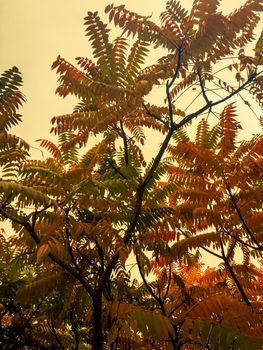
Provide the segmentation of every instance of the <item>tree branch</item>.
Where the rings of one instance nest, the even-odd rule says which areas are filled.
[[[149,293],[153,298],[160,306],[161,310],[163,307],[163,302],[161,298],[156,295],[155,294],[145,278],[144,274],[143,274],[141,266],[139,260],[138,255],[136,255],[136,260],[139,272],[145,286]]]
[[[89,284],[87,284],[87,283],[83,277],[69,265],[67,264],[62,260],[56,257],[53,253],[49,252],[48,255],[50,259],[65,270],[79,281],[87,291],[91,297],[92,299],[93,297],[93,291]],[[19,218],[2,209],[0,209],[0,214],[6,218],[24,227],[27,231],[36,244],[39,244],[40,240],[33,227],[24,219]]]
[[[65,350],[65,349],[58,336],[55,328],[53,319],[51,319],[51,321],[48,325],[50,329],[51,332],[56,340],[56,341],[58,344],[61,350]]]
[[[237,287],[239,291],[243,298],[243,299],[248,306],[251,306],[251,304],[243,288],[234,272],[234,271],[228,260],[228,259],[225,254],[224,247],[221,238],[219,240],[221,248],[222,254],[223,259],[226,266]]]
[[[163,303],[165,303],[166,298],[167,298],[170,287],[172,274],[171,265],[169,265],[169,273],[167,286],[165,294],[163,298]]]
[[[226,188],[232,202],[236,211],[241,222],[243,227],[248,235],[251,239],[257,246],[261,250],[263,250],[263,246],[259,244],[255,237],[255,235],[251,232],[244,219],[239,208],[233,195],[229,184],[225,182]]]
[[[177,77],[178,77],[179,71],[181,67],[182,59],[182,47],[180,46],[178,46],[177,50],[178,58],[176,68],[172,79],[169,83],[168,81],[168,87],[171,88],[171,87],[174,83]]]
[[[206,103],[207,104],[211,103],[210,102],[208,98],[205,90],[204,85],[202,78],[201,72],[201,68],[198,68],[197,70],[197,74],[199,79],[199,83],[201,88],[202,94]]]
[[[221,255],[218,254],[203,246],[199,247],[204,250],[208,253],[220,259],[223,259]],[[186,234],[179,226],[175,225],[178,230],[187,238],[190,238],[189,235]]]
[[[140,274],[146,288],[155,301],[159,304],[162,314],[167,317],[166,311],[164,305],[164,304],[167,294],[163,300],[162,299],[159,291],[159,297],[153,292],[152,288],[151,288],[146,280],[141,268],[138,257],[138,255],[136,255],[136,260]],[[168,332],[171,343],[172,343],[173,349],[177,349],[177,345],[175,341],[175,340],[170,332]],[[168,287],[167,290],[168,292]],[[171,269],[170,270],[171,272]],[[170,285],[170,282],[169,283]]]
[[[255,72],[250,75],[246,81],[235,90],[231,93],[226,96],[227,97],[222,98],[217,101],[213,102],[211,101],[201,108],[195,112],[188,115],[178,123],[176,124],[175,125],[175,130],[177,130],[196,117],[207,110],[207,109],[211,109],[211,108],[228,100],[237,94],[242,90],[254,80],[256,76],[260,74],[255,71]]]
[[[233,238],[238,242],[243,245],[248,247],[249,248],[257,250],[260,250],[261,252],[262,249],[258,247],[253,246],[250,244],[244,241],[236,236],[235,236],[225,229],[226,228],[221,227],[222,231],[227,235],[228,235]]]
[[[79,273],[83,279],[83,274],[82,270],[78,264],[74,255],[74,253],[71,244],[69,229],[69,221],[68,210],[64,210],[66,218],[65,223],[65,230],[67,242],[68,251],[72,262],[76,269]]]
[[[123,141],[124,147],[124,154],[125,164],[128,165],[129,163],[128,145],[127,136],[124,130],[123,122],[121,121],[120,120],[121,133]]]
[[[115,171],[116,172],[123,178],[126,179],[128,178],[123,174],[122,173],[111,161],[109,158],[108,161],[110,165]]]
[[[178,76],[180,68],[181,68],[181,64],[182,52],[181,47],[178,47],[177,51],[178,57],[177,65],[174,73],[173,77],[170,82],[167,79],[166,86],[166,94],[168,105],[169,111],[170,127],[172,127],[173,123],[173,111],[171,98],[170,89]]]
[[[169,312],[168,317],[169,319],[175,311],[185,304],[185,300],[182,301],[182,302],[177,305]]]
[[[226,101],[238,93],[249,84],[250,84],[257,75],[257,73],[255,72],[250,75],[245,83],[244,83],[237,89],[227,96],[215,102],[210,102],[195,112],[190,114],[183,119],[177,124],[173,123],[171,124],[167,134],[158,152],[148,173],[144,179],[142,183],[139,184],[136,192],[135,201],[135,205],[134,209],[133,216],[124,236],[124,244],[128,245],[137,225],[139,218],[145,189],[149,182],[152,178],[157,168],[158,167],[166,149],[174,132],[184,125],[204,112],[208,109],[221,103]],[[96,293],[101,295],[106,282],[110,275],[119,258],[119,252],[116,252],[109,262],[104,271],[97,289]],[[177,68],[172,80],[167,86],[171,86],[173,83],[178,73],[180,68],[180,64],[177,64]],[[210,251],[208,252],[221,259],[223,258],[219,255]],[[180,55],[178,55],[178,62],[180,63],[179,59]],[[202,249],[208,251],[207,247]],[[169,116],[172,118],[172,115]]]
[[[136,202],[135,204],[133,216],[124,236],[123,241],[126,246],[127,246],[134,232],[139,219],[140,211],[141,209],[144,190],[143,184],[140,184],[137,189],[136,194]],[[105,269],[98,286],[97,292],[98,294],[102,293],[104,287],[111,273],[119,258],[119,251],[117,251],[111,259]]]
[[[102,248],[96,239],[94,239],[95,244],[97,249],[101,265],[100,272],[101,273],[103,273],[104,269],[104,253]]]
[[[32,222],[32,226],[34,229],[35,225],[37,219],[37,215],[38,215],[45,211],[54,205],[52,204],[50,204],[46,206],[40,210],[35,210],[34,214],[33,215]]]
[[[92,266],[97,273],[99,273],[99,269],[89,256],[88,256],[82,252],[81,251],[78,247],[77,249],[77,253]]]

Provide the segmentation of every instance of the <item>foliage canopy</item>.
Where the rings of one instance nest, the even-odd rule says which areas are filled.
[[[3,349],[178,349],[259,349],[263,348],[262,327],[262,297],[263,275],[262,269],[263,231],[263,137],[260,131],[249,140],[240,142],[238,136],[241,126],[235,101],[244,91],[251,94],[261,108],[263,101],[263,77],[261,69],[263,62],[263,35],[255,41],[254,32],[263,8],[263,0],[248,0],[242,7],[227,15],[218,12],[219,0],[195,0],[189,13],[177,0],[169,0],[160,16],[160,25],[121,6],[108,5],[105,10],[113,24],[123,30],[122,36],[110,41],[108,25],[103,23],[97,12],[88,12],[85,21],[86,34],[93,50],[93,58],[76,57],[77,67],[58,55],[52,66],[59,76],[58,94],[63,97],[72,94],[80,99],[72,114],[52,117],[52,132],[58,136],[57,144],[45,139],[37,140],[50,156],[41,160],[30,160],[29,145],[18,137],[9,133],[10,128],[22,120],[18,111],[25,98],[19,89],[22,84],[21,72],[15,67],[4,72],[0,78],[0,164],[2,172],[0,218],[12,222],[14,236],[8,237],[2,232],[0,236],[0,301],[0,343]],[[147,164],[144,155],[145,133],[146,128],[159,132],[164,138],[157,153]],[[198,91],[199,105],[189,113],[179,108],[177,101],[191,88]],[[164,84],[166,99],[158,105],[151,103],[149,96],[155,87]],[[233,84],[225,81],[215,72],[217,65],[231,59],[227,67],[232,76]],[[145,61],[153,47],[166,50],[155,64],[145,67]],[[202,251],[217,257],[220,263],[216,268],[203,267]],[[186,128],[195,118],[199,119],[195,139],[189,137]],[[102,140],[89,148],[89,138],[96,136]],[[253,57],[246,54],[247,46],[252,43],[254,47]],[[211,126],[208,121],[214,114],[219,122]],[[141,281],[132,277],[136,268]],[[137,261],[130,267],[131,257]]]

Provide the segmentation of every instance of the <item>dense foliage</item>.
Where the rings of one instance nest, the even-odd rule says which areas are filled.
[[[255,42],[254,32],[263,8],[263,0],[249,0],[239,9],[226,16],[218,11],[219,0],[194,0],[191,11],[187,12],[177,0],[169,0],[160,16],[161,25],[154,24],[149,18],[129,11],[123,6],[108,5],[105,10],[115,25],[123,30],[122,36],[110,41],[108,27],[95,12],[88,12],[85,18],[86,34],[93,50],[93,61],[84,57],[76,58],[78,68],[59,56],[52,66],[59,75],[58,95],[65,97],[71,93],[80,99],[72,114],[53,117],[51,131],[59,136],[57,144],[45,139],[39,140],[40,144],[50,155],[44,160],[33,160],[28,156],[29,146],[24,140],[9,133],[11,127],[22,121],[18,111],[25,98],[20,91],[22,80],[20,71],[15,67],[4,72],[0,79],[0,135],[1,195],[0,218],[12,222],[13,235],[0,234],[0,344],[2,349],[128,349],[256,349],[263,348],[262,305],[263,272],[262,268],[263,240],[263,138],[260,127],[263,123],[259,117],[259,133],[248,140],[241,142],[237,135],[245,123],[234,101],[246,90],[262,108],[263,75],[260,69],[263,62],[263,36]],[[147,128],[159,133],[163,139],[156,155],[147,163],[144,156],[144,144],[149,141],[144,134]],[[188,113],[178,106],[178,100],[191,88],[199,93],[199,106]],[[162,83],[166,94],[165,100],[158,105],[151,104],[150,93]],[[232,77],[227,84],[215,71],[220,63],[230,58],[232,62],[226,66]],[[153,47],[162,49],[162,55],[155,64],[145,67],[144,61]],[[217,258],[219,263],[216,268],[205,267],[201,257],[203,252]],[[195,139],[191,139],[185,129],[195,118],[199,119]],[[98,136],[100,141],[90,148],[89,138]],[[247,45],[254,43],[253,57],[247,54]],[[213,116],[218,119],[216,124],[208,124]]]

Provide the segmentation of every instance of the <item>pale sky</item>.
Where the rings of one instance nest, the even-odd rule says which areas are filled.
[[[60,55],[73,64],[75,57],[82,56],[92,58],[88,40],[84,33],[84,18],[88,11],[98,11],[102,19],[107,22],[108,16],[104,14],[104,7],[113,1],[106,0],[91,1],[87,0],[0,0],[0,41],[2,50],[0,58],[0,68],[1,72],[16,65],[23,74],[24,85],[22,90],[28,100],[20,111],[23,116],[23,124],[18,128],[11,130],[24,138],[33,146],[38,146],[34,141],[39,138],[53,138],[49,134],[51,118],[56,115],[71,113],[76,100],[69,96],[63,99],[55,95],[56,83],[58,76],[51,69],[52,62]],[[157,21],[159,13],[165,9],[166,0],[115,0],[114,5],[126,4],[126,8],[144,15],[149,15],[153,14],[152,19]],[[246,0],[222,0],[221,7],[223,12],[228,13],[243,4]],[[257,120],[248,109],[244,109],[244,114],[250,118],[248,125],[250,132],[255,132],[259,130]],[[181,0],[181,4],[187,8],[191,8],[192,0]],[[111,23],[113,39],[118,34]],[[40,157],[39,151],[33,151],[33,157]]]

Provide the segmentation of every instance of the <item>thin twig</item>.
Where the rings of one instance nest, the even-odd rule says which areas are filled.
[[[194,97],[192,101],[191,99],[191,101],[186,107],[184,110],[185,113],[191,105],[197,100],[202,93],[200,91],[195,98]]]
[[[197,69],[197,73],[199,80],[199,82],[201,89],[203,97],[206,103],[209,104],[210,102],[208,98],[205,90],[204,85],[202,78],[202,75],[201,68],[199,68]]]
[[[124,146],[124,154],[125,164],[128,165],[129,163],[129,158],[128,145],[127,136],[124,130],[123,122],[121,120],[120,122],[121,133],[122,137]]]
[[[257,250],[262,251],[262,249],[258,247],[253,246],[250,244],[246,242],[239,238],[240,237],[235,236],[225,229],[226,228],[221,227],[222,231],[223,230],[225,234],[230,236],[231,237],[236,239],[237,241],[238,242],[243,245],[248,247],[249,248]]]
[[[218,254],[203,246],[200,246],[200,248],[204,250],[208,253],[220,259],[222,259],[222,256]],[[175,225],[178,230],[187,238],[190,238],[189,235],[186,234],[179,226]]]
[[[255,236],[251,231],[247,225],[240,210],[232,193],[229,183],[228,183],[225,181],[226,188],[232,202],[244,229],[253,242],[257,245],[257,247],[263,250],[263,246],[256,240]]]
[[[160,306],[160,309],[163,304],[163,303],[162,299],[155,294],[145,278],[144,274],[143,274],[141,266],[139,260],[138,255],[136,255],[136,260],[139,272],[145,286],[149,293],[153,298]]]
[[[168,87],[171,88],[171,87],[174,83],[177,77],[178,77],[179,71],[181,67],[182,53],[182,47],[179,46],[177,50],[178,58],[177,64],[176,67],[175,72],[171,81],[169,82],[168,83]]]
[[[220,237],[219,243],[220,241],[221,250],[223,259],[226,266],[237,287],[239,291],[243,298],[243,299],[248,306],[251,306],[251,304],[243,288],[234,272],[234,271],[228,260],[228,259],[225,254],[224,247],[221,239]]]
[[[91,287],[86,281],[83,276],[79,274],[79,271],[74,270],[74,268],[66,263],[62,260],[55,256],[53,253],[49,252],[48,257],[55,263],[61,267],[78,280],[83,286],[92,298],[93,298],[93,291]],[[40,240],[34,229],[29,222],[24,219],[19,218],[8,212],[2,209],[0,209],[0,214],[6,218],[24,227],[35,242],[35,243],[39,244]]]
[[[174,312],[182,306],[183,306],[185,302],[183,299],[183,301],[174,307],[169,313],[167,317],[170,318]]]
[[[61,350],[65,350],[65,349],[58,336],[54,325],[53,319],[51,319],[51,321],[49,325],[49,327],[51,331],[51,332],[55,338]]]
[[[160,122],[166,127],[169,128],[169,125],[158,116],[153,113],[148,109],[147,105],[143,103],[143,107],[145,108],[146,112],[146,114]]]
[[[172,127],[174,122],[173,119],[173,110],[171,98],[170,89],[178,76],[181,66],[182,51],[181,47],[178,47],[177,54],[178,54],[178,58],[176,68],[173,77],[170,82],[167,79],[166,86],[166,94],[168,105],[169,111],[170,127]]]
[[[115,173],[118,173],[122,178],[127,179],[127,177],[113,164],[109,158],[108,161],[108,162],[111,167],[117,172]]]
[[[171,267],[171,265],[169,265],[169,273],[167,286],[165,294],[163,298],[163,303],[165,303],[166,299],[167,298],[170,287],[172,274]]]
[[[242,90],[254,80],[256,76],[260,74],[255,71],[255,72],[251,74],[245,82],[239,87],[231,93],[230,93],[225,97],[214,102],[210,102],[205,105],[195,112],[188,115],[184,118],[178,123],[175,126],[174,130],[177,130],[204,112],[208,109],[210,109],[215,106],[224,102],[225,102],[237,94]]]

